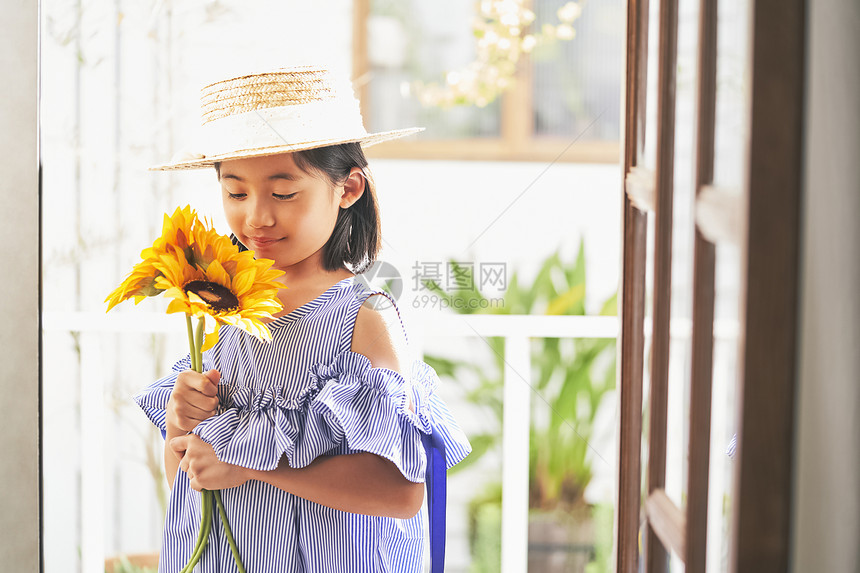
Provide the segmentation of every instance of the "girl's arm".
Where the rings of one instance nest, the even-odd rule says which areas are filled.
[[[393,463],[374,454],[364,452],[355,454],[320,457],[304,468],[291,468],[283,456],[276,469],[268,471],[255,470],[219,461],[212,447],[193,433],[172,439],[169,443],[176,458],[180,458],[179,468],[188,474],[191,488],[199,491],[203,489],[215,490],[239,486],[250,479],[258,480],[303,498],[334,509],[355,513],[409,519],[418,512],[423,502],[424,484],[408,481]]]
[[[298,469],[290,468],[283,457],[276,470],[264,471],[249,470],[248,478],[262,481],[303,498],[334,509],[356,513],[407,519],[412,517],[420,510],[424,496],[424,484],[412,482],[406,479],[392,462],[372,453],[356,453],[356,454],[320,457],[306,467]]]

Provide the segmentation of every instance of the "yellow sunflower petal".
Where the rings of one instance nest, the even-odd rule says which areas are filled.
[[[204,339],[204,343],[202,346],[201,351],[206,351],[212,348],[217,342],[219,338],[219,327],[216,323],[215,329],[210,333],[206,333]]]
[[[213,260],[207,269],[206,274],[208,279],[228,288],[230,288],[232,282],[228,274],[218,260]]]
[[[169,302],[166,312],[169,314],[181,312],[182,313],[188,313],[191,309],[191,305],[189,305],[188,301],[179,298],[175,298]]]
[[[240,296],[251,290],[254,285],[255,271],[251,268],[240,271],[233,278],[233,292]]]

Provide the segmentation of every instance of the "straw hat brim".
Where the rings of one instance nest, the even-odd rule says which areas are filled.
[[[229,153],[207,156],[195,156],[149,167],[149,171],[168,171],[198,169],[212,167],[216,163],[228,160],[259,157],[312,149],[347,143],[359,142],[364,148],[375,144],[415,134],[426,129],[422,127],[417,127],[369,134],[355,138],[343,138],[278,145],[276,146],[234,151]]]

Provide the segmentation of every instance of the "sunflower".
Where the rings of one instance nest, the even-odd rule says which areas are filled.
[[[217,233],[209,220],[200,221],[195,211],[188,206],[175,210],[172,216],[165,215],[161,235],[151,246],[141,252],[142,261],[134,266],[130,274],[106,299],[108,311],[121,302],[134,297],[136,304],[145,298],[163,293],[171,299],[167,313],[185,312],[189,339],[191,368],[202,373],[202,352],[210,348],[217,342],[219,325],[227,324],[237,327],[265,341],[271,341],[271,335],[264,321],[272,318],[272,314],[283,308],[277,298],[278,289],[285,288],[277,279],[285,273],[271,268],[273,261],[265,259],[256,260],[250,251],[240,252],[230,239]],[[229,545],[240,572],[245,571],[224,511],[219,491],[204,491],[202,499],[203,515],[201,521],[201,530],[191,558],[182,571],[190,571],[199,560],[208,541],[208,532],[211,527],[213,501],[218,506]],[[207,316],[215,320],[215,330],[207,335],[205,331]],[[191,317],[198,317],[196,335],[192,327]]]
[[[228,324],[246,331],[261,340],[271,341],[271,334],[263,321],[272,318],[272,314],[283,308],[277,298],[277,291],[284,286],[275,280],[284,273],[270,268],[273,262],[266,259],[255,260],[250,252],[240,252],[226,237],[209,232],[194,232],[194,241],[191,245],[192,264],[181,250],[162,254],[154,265],[161,274],[154,280],[154,288],[164,291],[166,297],[173,298],[167,308],[168,313],[180,312],[199,318],[208,316],[214,319],[217,328],[211,333],[207,333],[201,351],[209,349],[217,342],[218,336],[217,326]]]
[[[182,208],[177,208],[169,218],[165,213],[161,236],[156,239],[153,246],[142,251],[141,258],[145,260],[157,258],[159,254],[169,250],[179,249],[184,250],[188,249],[192,241],[192,234],[195,227],[200,223],[195,210],[189,206]]]
[[[108,311],[121,302],[133,298],[137,304],[147,297],[160,295],[164,291],[155,287],[155,279],[160,275],[155,265],[161,255],[171,253],[178,249],[187,250],[190,245],[192,230],[197,219],[196,211],[187,206],[183,208],[177,208],[171,216],[164,215],[162,234],[151,246],[141,252],[141,262],[135,265],[126,279],[104,300],[109,304]]]
[[[134,298],[136,304],[148,296],[155,296],[163,292],[155,287],[155,282],[158,272],[154,266],[154,261],[150,260],[144,260],[134,266],[131,272],[121,285],[110,294],[105,300],[108,304],[108,311],[121,302],[130,298]]]
[[[266,259],[255,259],[252,251],[240,252],[228,237],[218,234],[208,219],[200,220],[194,210],[188,206],[175,210],[172,216],[165,215],[161,235],[151,246],[141,252],[142,261],[136,265],[122,284],[107,297],[108,310],[123,301],[133,297],[138,304],[143,298],[164,293],[171,301],[167,309],[168,313],[182,312],[201,321],[197,329],[202,329],[206,316],[215,320],[215,330],[205,336],[205,345],[199,340],[192,342],[192,349],[201,352],[210,348],[217,342],[219,325],[226,324],[235,326],[264,341],[271,341],[271,334],[264,322],[283,307],[277,299],[277,291],[284,286],[276,280],[284,272],[270,268],[274,261]]]

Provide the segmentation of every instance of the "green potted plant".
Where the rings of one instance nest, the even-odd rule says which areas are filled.
[[[590,561],[589,572],[602,570],[607,564],[611,545],[612,507],[595,508],[585,500],[584,493],[591,480],[593,463],[603,459],[590,446],[597,411],[606,394],[615,388],[615,339],[578,339],[536,338],[531,341],[532,385],[534,389],[531,410],[529,484],[530,515],[529,538],[529,568],[543,572],[584,570]],[[585,315],[586,285],[584,245],[581,241],[575,261],[569,264],[563,263],[557,251],[544,261],[531,285],[520,285],[517,271],[511,274],[501,305],[469,304],[468,300],[485,299],[470,280],[471,288],[446,291],[433,281],[425,281],[426,287],[447,301],[448,307],[464,314],[512,314]],[[474,452],[454,470],[459,471],[478,461],[485,453],[500,448],[503,408],[504,338],[489,337],[487,351],[492,358],[492,369],[481,363],[428,355],[424,359],[443,377],[463,386],[469,401],[491,412],[494,422],[483,433],[470,435]],[[494,482],[472,500],[469,510],[473,571],[498,571],[501,518],[501,484]],[[601,304],[600,315],[616,315],[616,299],[615,294]],[[459,273],[467,275],[471,270],[449,262]]]

